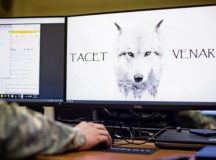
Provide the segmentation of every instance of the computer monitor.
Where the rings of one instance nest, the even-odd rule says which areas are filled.
[[[140,105],[144,107],[151,106],[155,106],[161,109],[164,107],[173,108],[179,107],[182,109],[187,106],[190,107],[211,108],[216,109],[216,76],[215,72],[216,64],[216,20],[215,22],[216,8],[215,4],[210,6],[200,6],[133,11],[112,13],[81,15],[71,16],[67,18],[67,56],[66,79],[66,102],[71,103],[112,104],[125,104]]]
[[[65,17],[24,17],[22,18],[0,18],[0,49],[1,53],[0,64],[0,99],[3,99],[8,102],[29,102],[56,103],[64,101],[64,84],[65,86],[64,79],[65,40]]]

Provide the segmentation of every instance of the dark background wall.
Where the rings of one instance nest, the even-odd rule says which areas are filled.
[[[216,4],[216,0],[0,0],[0,16],[38,16],[69,15],[78,14],[91,13],[95,13],[115,11],[130,10],[140,9],[169,7],[180,6],[203,5],[206,4]]]

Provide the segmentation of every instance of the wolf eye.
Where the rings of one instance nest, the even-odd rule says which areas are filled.
[[[123,52],[118,55],[120,56],[125,56],[126,54],[126,52]]]
[[[130,57],[134,57],[134,54],[131,52],[127,52],[127,53]]]
[[[160,54],[161,53],[155,52],[154,52],[158,57]]]
[[[151,51],[148,51],[144,53],[144,55],[145,57],[150,55],[151,53]]]

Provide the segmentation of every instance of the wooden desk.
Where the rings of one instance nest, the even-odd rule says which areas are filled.
[[[39,156],[34,159],[37,160],[156,160],[160,158],[170,157],[175,156],[189,156],[191,157],[190,160],[193,160],[196,152],[196,151],[175,150],[174,150],[161,149],[150,155],[141,154],[137,154],[119,153],[104,152],[94,151],[87,151],[75,152],[71,152],[66,154],[54,156]],[[152,143],[148,143],[144,145],[124,145],[120,147],[137,147],[151,148],[155,148],[154,144]]]

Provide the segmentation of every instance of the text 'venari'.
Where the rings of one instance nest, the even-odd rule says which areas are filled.
[[[184,59],[199,58],[215,58],[215,54],[214,51],[216,51],[212,48],[208,48],[210,49],[184,49],[172,50],[173,53],[176,59]]]

